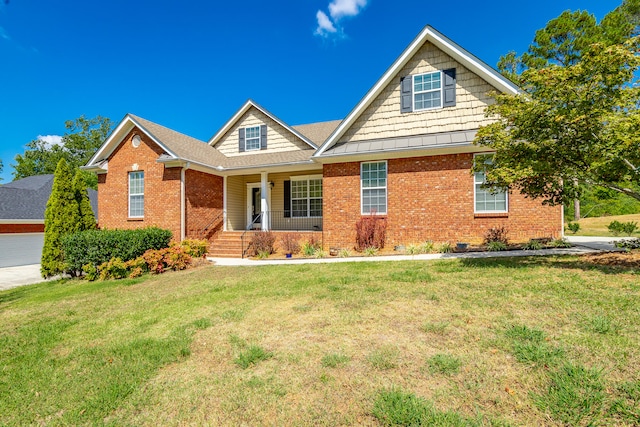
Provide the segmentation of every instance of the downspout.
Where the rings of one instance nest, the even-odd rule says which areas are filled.
[[[186,170],[190,167],[190,162],[186,162],[185,166],[181,169],[180,186],[181,197],[180,198],[181,202],[180,210],[181,208],[180,229],[180,236],[181,234],[180,241],[184,240],[186,236],[186,202],[185,179],[185,174]]]

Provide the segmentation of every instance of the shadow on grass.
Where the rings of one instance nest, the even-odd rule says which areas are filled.
[[[627,263],[622,263],[618,265],[609,265],[597,263],[584,256],[574,255],[556,255],[552,256],[509,257],[503,258],[463,258],[459,259],[460,263],[465,267],[498,268],[525,268],[540,267],[566,269],[579,269],[589,271],[598,271],[605,274],[640,274],[640,264],[636,261],[631,261]]]

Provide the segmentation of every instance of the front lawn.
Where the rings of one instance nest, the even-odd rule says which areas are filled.
[[[627,215],[607,216],[602,217],[584,218],[577,221],[580,225],[580,230],[575,234],[583,236],[599,236],[616,237],[608,230],[607,226],[613,221],[618,221],[623,223],[628,222],[635,222],[640,224],[640,214],[631,214]],[[640,229],[631,235],[634,237],[640,237]],[[574,234],[566,229],[565,234],[569,236]],[[625,236],[625,234],[621,234],[620,236]]]
[[[353,263],[245,267],[208,267],[129,280],[101,282],[62,281],[0,291],[0,424],[91,425],[524,425],[640,425],[640,267],[636,264],[597,265],[589,258],[567,257]]]

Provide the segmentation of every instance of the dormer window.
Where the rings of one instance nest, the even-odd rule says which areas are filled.
[[[267,125],[259,125],[257,126],[252,126],[239,129],[239,144],[238,148],[240,152],[263,150],[267,148]]]
[[[245,143],[245,151],[258,150],[260,149],[260,129],[259,125],[254,127],[250,127],[246,128],[245,133],[246,138]]]

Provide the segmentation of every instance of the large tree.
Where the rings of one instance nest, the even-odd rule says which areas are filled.
[[[536,33],[534,42],[521,57],[511,52],[501,59],[498,67],[524,90],[518,95],[494,94],[495,103],[487,108],[487,115],[496,118],[497,122],[480,128],[475,142],[496,150],[492,163],[476,166],[485,170],[488,185],[516,188],[530,197],[539,197],[549,204],[567,203],[580,195],[581,182],[606,188],[640,200],[640,114],[638,110],[640,95],[637,74],[640,65],[638,27],[640,13],[640,0],[627,0],[597,23],[594,17],[586,12],[565,12]]]
[[[78,168],[86,163],[102,144],[110,132],[112,127],[111,120],[104,117],[86,118],[82,116],[74,120],[65,121],[66,131],[61,140],[60,144],[52,144],[41,139],[36,139],[28,143],[25,152],[16,156],[13,175],[14,179],[18,179],[34,175],[54,173],[60,159],[64,158],[72,169]],[[97,179],[94,174],[85,173],[85,180],[88,186],[97,188]]]

